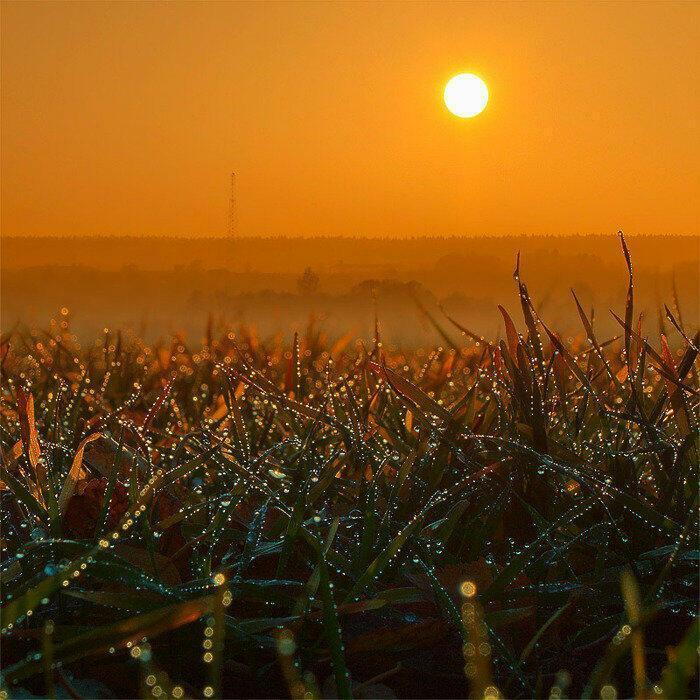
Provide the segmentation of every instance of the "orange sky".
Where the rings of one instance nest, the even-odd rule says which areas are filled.
[[[239,233],[246,235],[392,235],[610,232],[622,227],[632,233],[698,233],[700,138],[700,3],[336,3],[213,3],[2,2],[2,229],[5,234],[225,234],[227,225],[230,170],[238,171]],[[492,97],[484,114],[464,121],[447,113],[441,97],[445,81],[462,70],[476,72],[487,82]]]

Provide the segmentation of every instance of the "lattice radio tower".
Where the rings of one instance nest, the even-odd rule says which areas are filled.
[[[237,213],[236,178],[236,173],[231,171],[230,182],[230,195],[229,206],[228,229],[228,236],[231,238],[236,238],[237,234]]]

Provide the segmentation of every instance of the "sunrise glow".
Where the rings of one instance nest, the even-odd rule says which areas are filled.
[[[447,84],[444,91],[444,100],[447,107],[452,114],[461,118],[471,118],[481,113],[488,103],[489,95],[488,89],[484,81],[476,75],[469,73],[455,75]]]

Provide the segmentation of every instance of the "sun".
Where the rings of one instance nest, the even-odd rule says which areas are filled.
[[[489,97],[488,88],[482,79],[471,73],[461,73],[450,79],[446,85],[444,92],[444,102],[451,113],[461,118],[471,118],[481,113],[486,107]]]

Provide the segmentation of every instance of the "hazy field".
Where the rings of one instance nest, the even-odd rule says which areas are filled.
[[[496,697],[693,698],[697,687],[698,315],[667,295],[668,308],[644,318],[638,305],[648,279],[671,280],[648,271],[634,277],[617,239],[614,279],[591,277],[580,301],[566,295],[566,333],[561,333],[527,273],[545,260],[524,266],[516,282],[507,272],[508,302],[489,311],[504,325],[500,335],[481,338],[443,316],[422,318],[442,340],[431,347],[394,347],[377,324],[363,339],[351,332],[331,337],[306,324],[300,334],[267,338],[251,329],[205,328],[203,341],[172,335],[155,343],[111,328],[87,343],[73,332],[73,311],[58,312],[52,325],[14,328],[2,338],[1,482],[3,695],[54,697]],[[601,309],[593,320],[588,309],[596,281],[622,290],[611,315]],[[183,270],[163,278],[203,284],[214,273]],[[129,277],[119,283],[123,302],[149,296],[142,286],[128,288]],[[13,304],[35,278],[14,270]],[[615,336],[601,333],[598,318],[610,316]],[[181,323],[190,307],[169,308]],[[561,275],[577,261],[561,261]],[[570,281],[551,278],[553,290]],[[488,280],[491,270],[473,268]]]
[[[91,338],[104,327],[130,329],[151,340],[182,330],[191,341],[201,340],[211,317],[219,330],[251,323],[261,335],[281,333],[286,337],[305,327],[313,316],[317,327],[332,336],[349,332],[368,341],[373,331],[376,308],[387,342],[429,346],[443,339],[416,304],[416,298],[441,324],[446,321],[438,306],[477,333],[495,337],[502,323],[496,305],[517,303],[511,276],[520,250],[522,268],[538,298],[538,308],[565,333],[577,330],[569,288],[575,287],[585,308],[595,307],[600,333],[614,333],[615,323],[607,310],[618,307],[624,292],[624,268],[616,235],[601,237],[446,239],[411,240],[293,239],[64,239],[2,239],[2,329],[6,331],[19,321],[41,327],[64,306],[71,311],[73,329],[83,339]],[[698,320],[700,250],[698,237],[631,237],[629,243],[636,261],[637,307],[652,323],[661,302],[672,298],[674,285],[689,322]],[[319,277],[316,289],[300,291],[298,280],[307,266]]]

